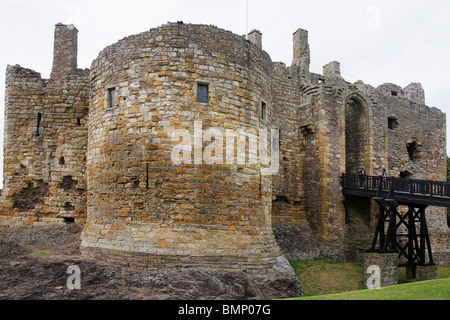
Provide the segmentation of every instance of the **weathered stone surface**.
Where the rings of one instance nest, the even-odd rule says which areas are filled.
[[[204,158],[197,164],[174,164],[171,151],[179,143],[172,140],[171,132],[186,130],[201,147],[200,152],[207,150],[205,134],[208,128],[257,130],[267,128],[268,122],[260,122],[259,107],[261,100],[271,102],[270,84],[272,71],[272,62],[267,54],[241,37],[212,26],[169,24],[141,34],[126,38],[106,48],[91,65],[91,98],[95,107],[90,110],[87,162],[87,178],[89,187],[88,220],[82,239],[82,252],[87,255],[112,259],[151,267],[198,265],[208,265],[229,267],[271,265],[280,254],[271,230],[270,211],[271,202],[270,179],[261,178],[259,165],[218,163],[209,164]],[[209,84],[208,103],[197,103],[197,84]],[[114,109],[105,100],[108,88],[114,88],[118,95]],[[186,150],[190,158],[198,152],[195,146]],[[201,124],[200,138],[195,136],[196,122]],[[266,113],[268,121],[273,116],[270,106]],[[118,228],[104,228],[111,224]]]
[[[60,261],[37,261],[31,258],[21,257],[0,260],[0,298],[10,300],[150,300],[260,300],[295,297],[302,296],[300,282],[275,271],[268,275],[257,274],[253,271],[239,270],[230,271],[207,268],[162,269],[151,273],[138,272],[121,267],[92,260],[68,259]],[[77,265],[81,271],[81,290],[70,291],[67,287],[67,267]]]
[[[300,261],[305,260],[313,260],[322,256],[320,246],[308,224],[297,225],[290,223],[285,223],[273,222],[273,228],[274,234],[278,244],[286,257],[291,260],[296,260]]]
[[[165,268],[152,272],[147,272],[110,264],[104,261],[83,258],[79,255],[80,233],[82,226],[75,224],[49,226],[48,227],[2,228],[0,234],[0,299],[21,300],[132,300],[240,300],[269,299],[302,296],[302,287],[289,264],[285,259],[280,258],[271,270],[251,270],[215,269],[202,267],[194,268]],[[67,279],[71,276],[67,272],[68,266],[79,266],[81,289],[70,291],[67,286]]]
[[[86,223],[81,249],[85,255],[143,269],[207,265],[213,267],[271,269],[284,250],[288,257],[312,257],[318,255],[341,260],[361,260],[377,222],[377,208],[373,201],[362,202],[342,195],[339,179],[343,173],[354,174],[363,169],[370,175],[378,175],[384,167],[391,176],[446,180],[445,149],[446,119],[440,110],[426,106],[424,90],[416,83],[404,88],[388,83],[375,88],[360,81],[353,84],[346,82],[340,73],[340,64],[335,61],[325,65],[323,76],[309,71],[310,53],[307,31],[300,29],[294,34],[294,58],[291,67],[275,61],[262,49],[262,35],[256,31],[248,39],[213,26],[170,23],[158,28],[125,38],[103,50],[93,62],[90,70],[76,70],[76,28],[57,24],[53,72],[50,80],[42,79],[39,73],[16,65],[7,67],[5,103],[5,182],[1,200],[0,223],[10,225],[54,224],[69,219]],[[261,150],[233,159],[235,163],[221,162],[220,145],[226,144],[225,130],[260,130],[279,128],[279,170],[273,175],[261,175],[261,162],[250,163],[251,156],[259,160]],[[443,264],[450,261],[449,233],[444,209],[431,208],[427,218],[435,260]],[[171,137],[178,130],[188,131],[191,144],[178,150],[188,161],[174,164],[173,153],[179,143]],[[210,131],[218,128],[223,136],[217,137]],[[195,157],[209,151],[209,159]],[[289,244],[290,236],[300,241]],[[240,147],[233,145],[234,157]],[[250,138],[243,149],[249,150]],[[201,95],[207,85],[207,97]]]
[[[17,66],[8,66],[7,73],[5,120],[4,187],[2,191],[0,218],[8,217],[9,224],[42,224],[58,222],[65,218],[72,218],[82,222],[86,219],[86,200],[85,155],[87,144],[87,122],[89,102],[89,93],[88,74],[73,75],[62,80],[43,80],[36,72]],[[71,176],[77,193],[64,187],[64,178]]]
[[[438,278],[437,265],[432,265],[434,266],[416,266],[415,274],[414,278],[413,275],[412,268],[408,267],[406,267],[406,280],[409,281],[425,281],[434,280]]]
[[[398,253],[387,253],[383,254],[375,253],[364,253],[364,263],[365,275],[364,280],[366,285],[369,278],[373,275],[366,271],[371,269],[368,267],[375,266],[379,268],[379,283],[380,287],[384,287],[396,285],[398,284]]]

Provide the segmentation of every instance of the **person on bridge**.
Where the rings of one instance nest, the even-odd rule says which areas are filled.
[[[383,168],[382,175],[381,174],[382,178],[383,188],[386,188],[387,186],[387,182],[388,174],[385,168]]]
[[[366,174],[364,169],[362,169],[358,172],[360,184],[360,187],[364,187],[365,183],[365,180]]]

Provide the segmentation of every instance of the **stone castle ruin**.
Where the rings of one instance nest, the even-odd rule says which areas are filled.
[[[80,251],[85,255],[144,269],[201,265],[213,268],[271,268],[282,255],[292,259],[332,258],[339,260],[360,261],[364,250],[369,247],[377,219],[377,206],[372,200],[343,196],[340,181],[342,174],[355,174],[363,168],[368,175],[379,175],[384,167],[390,176],[446,181],[446,117],[440,110],[426,106],[424,90],[418,82],[403,88],[393,84],[385,84],[375,88],[362,82],[348,83],[341,76],[339,62],[332,62],[324,66],[322,75],[309,71],[310,57],[307,31],[300,29],[293,34],[294,59],[291,66],[273,61],[262,48],[262,34],[255,30],[245,37],[211,26],[179,23],[171,23],[121,40],[103,50],[87,70],[77,69],[77,29],[71,25],[56,24],[53,67],[50,79],[42,79],[39,73],[16,65],[7,67],[6,76],[4,157],[4,185],[1,200],[0,225],[42,225],[73,222],[85,224]],[[449,234],[445,209],[431,208],[428,221],[435,259],[438,263],[449,263]],[[261,149],[252,149],[251,141],[225,134],[240,131],[256,133],[278,131],[278,138],[268,140],[268,153],[279,153],[279,157],[263,162]],[[276,161],[276,169],[270,174],[261,173]],[[244,157],[238,158],[240,140]],[[185,160],[174,163],[174,154]],[[212,161],[204,156],[209,149]],[[185,145],[176,150],[184,138]]]

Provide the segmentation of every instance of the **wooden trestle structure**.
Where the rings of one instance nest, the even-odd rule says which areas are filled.
[[[416,266],[430,266],[434,265],[433,257],[426,219],[426,209],[430,206],[450,207],[450,182],[441,182],[426,180],[419,180],[396,178],[385,178],[378,176],[355,176],[343,175],[341,183],[344,195],[371,198],[379,204],[379,216],[371,247],[367,252],[386,253],[399,253],[399,259],[406,258],[407,263],[401,263],[399,267],[405,266],[411,268],[413,278],[416,278]],[[407,207],[407,210],[398,210],[400,206]]]

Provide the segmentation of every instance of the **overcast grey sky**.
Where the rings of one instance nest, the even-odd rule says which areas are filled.
[[[426,104],[439,108],[448,114],[450,110],[450,69],[448,65],[450,56],[450,0],[340,0],[303,1],[289,0],[250,0],[247,19],[247,0],[229,0],[225,1],[209,0],[129,0],[125,1],[109,0],[0,0],[0,141],[3,141],[4,88],[6,65],[17,64],[41,73],[43,78],[49,78],[52,62],[54,25],[60,22],[75,25],[79,31],[78,56],[78,68],[89,68],[91,63],[102,49],[124,37],[154,28],[166,23],[181,20],[187,23],[211,24],[241,35],[256,28],[263,33],[263,49],[269,53],[273,61],[281,61],[290,66],[292,59],[292,34],[299,28],[308,29],[311,51],[311,72],[322,73],[322,66],[332,61],[340,61],[342,76],[349,82],[360,80],[374,86],[389,82],[405,87],[412,82],[421,82],[426,92]]]

